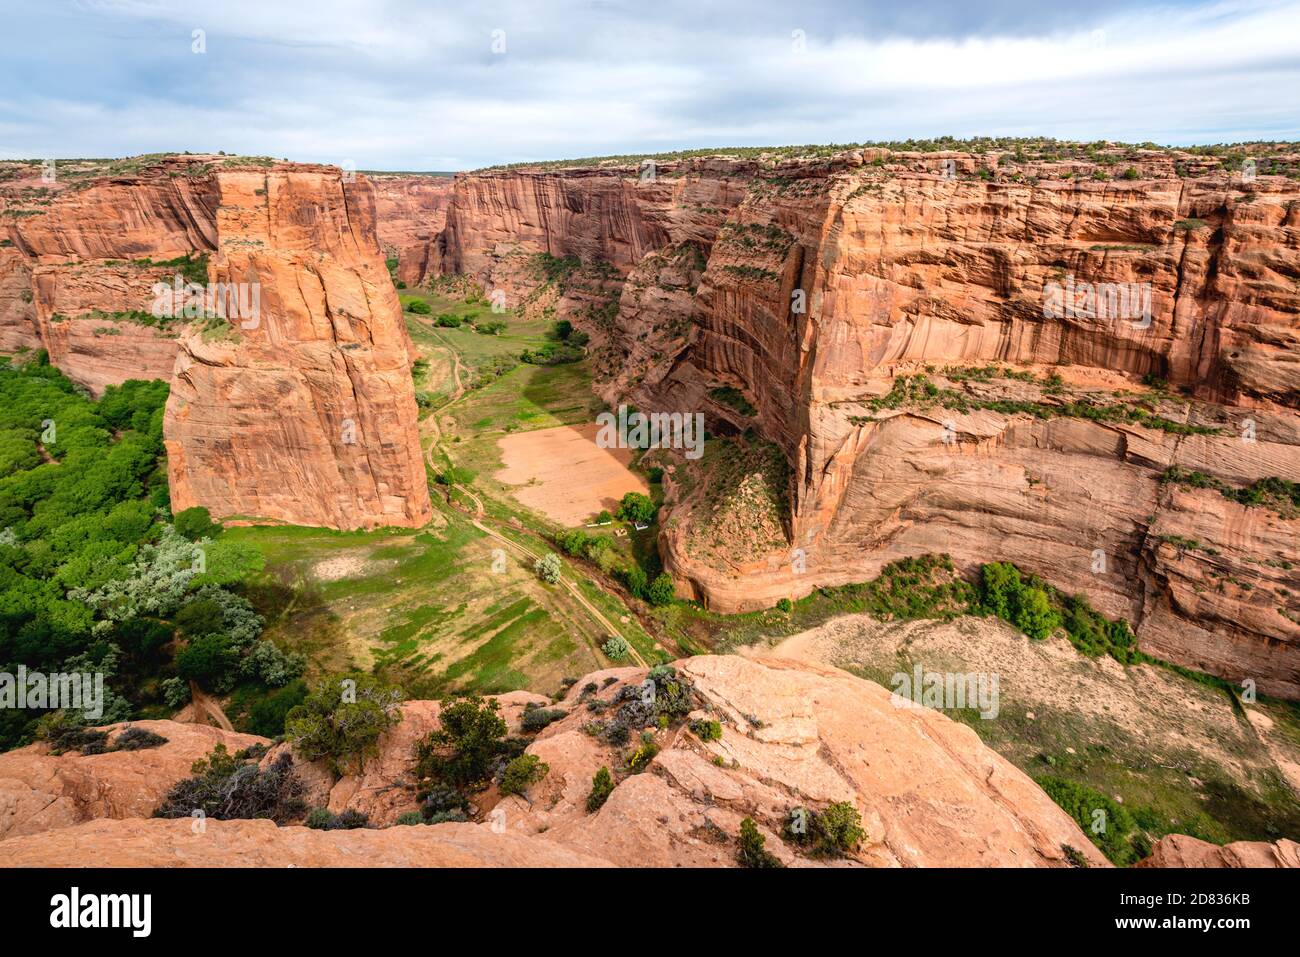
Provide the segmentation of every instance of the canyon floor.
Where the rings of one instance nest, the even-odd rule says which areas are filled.
[[[688,652],[766,653],[837,667],[890,688],[890,676],[919,664],[930,670],[997,673],[1002,685],[998,720],[985,721],[972,711],[947,712],[974,729],[984,743],[1035,779],[1048,776],[1087,786],[1135,812],[1153,833],[1185,833],[1216,843],[1300,833],[1300,709],[1267,698],[1243,708],[1224,689],[1166,668],[1084,656],[1062,638],[1036,642],[996,619],[888,622],[857,613],[832,592],[818,592],[792,609],[718,615],[692,603],[649,609],[591,563],[565,557],[564,578],[585,597],[538,581],[531,559],[554,550],[553,535],[587,525],[592,513],[626,490],[658,490],[646,477],[657,458],[599,450],[592,440],[594,414],[600,409],[586,362],[551,367],[509,362],[509,357],[545,343],[547,323],[504,312],[498,336],[436,325],[445,313],[487,319],[487,307],[441,291],[404,290],[405,302],[428,302],[430,314],[406,312],[408,330],[424,362],[415,374],[422,397],[421,427],[436,515],[425,529],[346,533],[289,527],[234,528],[227,533],[257,546],[267,557],[268,574],[293,596],[269,629],[274,638],[308,654],[318,670],[375,669],[423,698],[453,690],[560,692],[564,679],[608,664],[600,649],[611,625],[649,662]],[[698,466],[669,465],[684,487],[728,471],[716,518],[756,527],[754,497],[735,494],[766,467],[761,455],[738,458],[732,445],[713,440]],[[642,559],[653,552],[657,527],[640,531],[620,522],[608,535],[624,557]],[[436,479],[445,468],[462,470],[461,481],[445,486]],[[599,476],[582,464],[595,456],[608,462]]]

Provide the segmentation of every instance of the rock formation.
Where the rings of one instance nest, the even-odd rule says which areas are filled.
[[[797,851],[779,836],[790,809],[848,801],[860,812],[866,837],[859,853],[833,863],[879,866],[1067,866],[1065,846],[1074,848],[1096,867],[1107,863],[1074,823],[1022,772],[982,745],[973,731],[938,712],[895,708],[886,689],[833,669],[788,660],[733,657],[695,657],[676,665],[698,694],[699,713],[722,723],[722,739],[705,744],[684,725],[654,733],[660,750],[642,773],[628,774],[622,762],[628,747],[609,746],[583,729],[596,716],[585,705],[643,681],[646,672],[628,667],[587,675],[557,705],[569,714],[540,732],[527,750],[550,765],[549,774],[524,797],[477,796],[479,822],[326,833],[253,821],[210,822],[202,833],[185,821],[142,820],[193,760],[220,738],[233,748],[264,740],[169,722],[139,722],[170,740],[158,749],[87,756],[47,757],[41,744],[0,756],[7,838],[0,841],[0,858],[11,866],[76,864],[90,842],[103,862],[135,866],[259,864],[482,865],[613,864],[623,866],[735,866],[740,819],[753,816],[773,853],[792,866],[822,863]],[[364,773],[335,780],[321,767],[296,761],[310,805],[365,812],[374,825],[391,826],[401,813],[417,809],[412,745],[436,726],[437,703],[408,702],[401,722],[385,734]],[[602,766],[612,769],[617,784],[604,806],[591,815],[585,808],[593,774]],[[503,697],[503,711],[514,731],[526,705],[546,700],[516,692]]]
[[[164,429],[174,511],[203,504],[215,515],[350,529],[383,525],[420,526],[429,519],[430,505],[416,427],[410,343],[376,237],[374,193],[363,176],[352,180],[336,168],[198,156],[144,160],[119,176],[98,171],[43,187],[6,185],[8,246],[0,249],[0,343],[47,349],[53,364],[94,391],[129,378],[163,378],[172,382]],[[166,293],[186,281],[198,284],[202,297]]]
[[[418,283],[427,271],[430,244],[444,228],[447,208],[451,196],[453,181],[450,176],[422,174],[370,174],[369,179],[375,191],[378,239],[387,254],[398,258],[397,279],[411,285]]]
[[[1283,868],[1300,868],[1300,844],[1286,838],[1273,843],[1261,842],[1235,842],[1219,846],[1185,835],[1169,835],[1159,840],[1155,845],[1150,856],[1137,864],[1138,867],[1211,868]]]
[[[1212,158],[1179,152],[1111,149],[1088,159],[857,150],[811,159],[694,159],[660,163],[651,176],[636,167],[529,168],[458,175],[444,231],[430,249],[430,271],[467,273],[514,302],[544,278],[525,264],[539,253],[607,263],[621,289],[614,314],[575,308],[569,316],[591,332],[602,397],[652,411],[705,411],[713,434],[753,431],[779,448],[789,467],[783,542],[760,553],[701,558],[690,549],[692,497],[672,478],[660,549],[682,592],[725,612],[763,607],[824,585],[865,580],[894,558],[947,551],[963,570],[1007,559],[1133,624],[1144,650],[1284,696],[1300,697],[1300,557],[1295,510],[1247,507],[1225,495],[1265,478],[1300,479],[1300,185],[1281,174],[1244,180]],[[889,394],[902,375],[926,375],[925,389],[957,391],[959,403]],[[1209,477],[1198,486],[1160,481],[1171,465]],[[1080,406],[1141,406],[1122,415],[1082,415]],[[972,382],[969,371],[1006,363],[1011,371]],[[1295,168],[1297,156],[1264,160]]]
[[[92,820],[149,817],[175,783],[190,776],[191,765],[222,743],[232,752],[266,741],[253,735],[228,732],[204,725],[151,720],[133,722],[129,725],[161,735],[167,743],[152,748],[130,751],[124,750],[84,756],[73,751],[55,757],[42,743],[0,754],[0,840],[61,829]],[[125,725],[108,726],[110,747]]]

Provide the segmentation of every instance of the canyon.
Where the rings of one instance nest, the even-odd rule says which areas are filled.
[[[442,232],[428,245],[425,275],[465,274],[524,309],[553,283],[536,258],[601,264],[605,274],[583,288],[552,290],[546,302],[590,334],[600,396],[650,411],[705,411],[713,435],[749,434],[778,447],[789,472],[769,481],[782,524],[780,542],[699,548],[700,529],[718,524],[707,510],[708,482],[670,463],[660,552],[681,593],[723,613],[753,610],[824,587],[871,579],[888,561],[944,551],[968,574],[987,561],[1006,560],[1132,624],[1144,652],[1286,697],[1300,697],[1300,563],[1294,506],[1248,506],[1232,496],[1262,480],[1300,476],[1300,189],[1293,176],[1232,173],[1211,157],[1174,150],[1110,148],[1085,156],[902,152],[870,148],[813,156],[702,157],[629,165],[543,165],[457,175]],[[1106,292],[1142,288],[1149,299],[1145,314],[1118,315]],[[1049,299],[1075,287],[1098,291],[1054,310]],[[1289,170],[1297,158],[1287,152],[1268,159]]]
[[[1111,147],[1082,157],[855,149],[493,169],[449,177],[345,172],[335,167],[209,154],[61,163],[51,179],[36,165],[0,162],[0,352],[44,352],[75,383],[94,394],[133,378],[169,382],[163,434],[173,512],[200,505],[230,524],[424,528],[433,520],[411,367],[417,354],[397,289],[467,281],[526,320],[567,319],[590,338],[587,354],[600,400],[653,412],[704,412],[713,448],[698,462],[665,448],[643,460],[663,470],[657,550],[679,593],[721,613],[751,611],[873,577],[894,560],[944,552],[968,579],[986,562],[1006,561],[1130,624],[1144,653],[1278,697],[1300,699],[1300,440],[1300,193],[1295,175],[1233,173],[1201,153]],[[0,756],[0,856],[15,864],[73,863],[89,840],[121,865],[206,865],[721,866],[735,864],[739,821],[751,816],[782,864],[821,864],[782,842],[781,822],[790,805],[847,801],[861,812],[868,839],[848,863],[883,866],[1106,866],[1107,860],[1025,772],[942,713],[892,708],[887,690],[832,666],[854,669],[839,645],[816,660],[756,652],[676,661],[726,731],[720,742],[661,727],[649,773],[625,775],[597,814],[584,810],[593,773],[623,758],[589,731],[583,688],[637,685],[645,671],[620,667],[585,676],[555,700],[525,691],[497,696],[514,733],[527,707],[564,710],[527,748],[552,770],[527,798],[492,795],[472,823],[390,828],[418,805],[411,767],[415,741],[439,725],[439,703],[410,700],[365,772],[341,776],[294,756],[313,806],[367,814],[371,828],[338,834],[260,821],[211,821],[198,841],[187,823],[148,817],[169,788],[216,744],[268,749],[263,766],[292,748],[281,742],[173,721],[134,722],[168,739],[158,750],[58,756],[41,743]],[[1295,866],[1294,842],[1213,845],[1176,833],[1158,841],[1146,866]],[[159,298],[193,286],[257,292],[251,313],[158,311]],[[1294,171],[1300,157],[1275,151],[1268,161]]]

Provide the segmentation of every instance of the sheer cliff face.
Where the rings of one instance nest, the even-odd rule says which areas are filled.
[[[376,236],[374,193],[363,177],[348,183],[336,167],[244,165],[218,157],[170,157],[130,175],[59,188],[49,204],[10,225],[12,248],[1,249],[0,335],[49,350],[52,363],[93,390],[130,378],[164,378],[172,383],[164,426],[174,511],[203,504],[215,515],[343,528],[424,524],[431,511],[416,428],[408,337]],[[232,284],[230,320],[209,312],[151,320],[160,283],[175,284],[178,267],[151,265],[185,256],[210,283]],[[8,293],[26,275],[32,304]]]
[[[1261,176],[1248,184],[1196,157],[1146,153],[1094,181],[1089,163],[1030,163],[1008,170],[984,155],[886,153],[883,149],[780,164],[714,160],[663,164],[648,183],[632,168],[497,172],[459,176],[438,252],[443,271],[466,271],[491,286],[519,281],[510,257],[530,251],[604,259],[625,278],[617,317],[592,333],[616,351],[613,376],[597,385],[603,396],[662,411],[705,410],[717,431],[754,427],[784,450],[792,472],[788,545],[757,562],[709,565],[687,553],[688,503],[678,502],[660,548],[684,590],[725,611],[761,607],[825,584],[864,580],[890,560],[930,551],[950,553],[963,567],[1009,559],[1135,623],[1143,646],[1157,655],[1300,696],[1300,568],[1295,519],[1230,501],[1213,488],[1189,489],[1158,481],[1170,464],[1203,472],[1238,487],[1268,476],[1300,478],[1300,188],[1281,176]],[[1037,403],[1083,398],[1098,402],[1149,391],[1141,381],[1166,380],[1170,394],[1150,395],[1165,420],[1198,423],[1206,434],[1180,434],[1136,423],[909,405],[871,407],[899,375],[992,363],[1065,377],[1064,395],[1024,395]],[[1075,290],[1103,283],[1101,295],[1147,296],[1131,311],[1091,307],[1079,292],[1066,309],[1052,309],[1052,289]],[[756,412],[751,417],[710,399],[719,385],[739,389]],[[984,387],[990,400],[1007,397],[1007,382]],[[1131,164],[1137,179],[1109,178]]]
[[[236,171],[219,173],[218,250],[212,261],[213,282],[245,284],[260,291],[260,316],[219,325],[217,331],[195,328],[181,341],[164,425],[174,508],[204,503],[220,516],[249,516],[348,529],[381,525],[420,526],[430,519],[430,507],[419,443],[407,337],[399,303],[376,241],[374,195],[363,181],[348,185],[333,168],[278,168],[268,171]]]
[[[447,207],[451,196],[453,181],[448,176],[377,174],[370,178],[376,198],[378,240],[385,252],[398,258],[397,279],[412,285],[419,282],[427,271],[430,242],[444,229]]]

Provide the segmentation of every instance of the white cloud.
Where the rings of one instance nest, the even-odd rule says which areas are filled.
[[[930,4],[827,7],[748,6],[732,17],[684,3],[503,2],[439,9],[418,3],[315,0],[305,4],[239,0],[207,5],[175,0],[77,0],[54,16],[17,16],[0,50],[0,155],[103,155],[174,149],[215,149],[335,162],[351,160],[363,168],[461,168],[515,160],[716,145],[853,141],[938,135],[1027,134],[1181,142],[1297,136],[1300,77],[1300,0],[1266,0],[1158,6],[1120,3],[1073,12],[1014,0],[990,4]],[[806,22],[806,50],[791,49],[792,18]],[[190,54],[190,30],[207,30],[208,53]],[[506,54],[495,57],[490,50],[492,29],[506,30]]]

